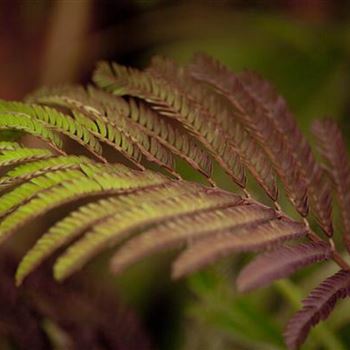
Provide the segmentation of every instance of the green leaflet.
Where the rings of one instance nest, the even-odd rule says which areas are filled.
[[[95,136],[105,143],[109,145],[121,153],[134,164],[141,169],[144,168],[139,164],[142,158],[142,154],[138,146],[134,144],[130,138],[127,135],[111,124],[99,118],[95,119],[91,119],[83,114],[79,112],[73,112],[74,117],[82,123],[84,123]]]
[[[82,172],[78,170],[63,170],[52,173],[48,173],[38,177],[34,178],[27,182],[16,187],[12,190],[2,195],[0,203],[0,217],[2,217],[17,207],[23,204],[41,192],[65,181],[71,181],[76,178],[83,176]]]
[[[91,162],[88,158],[75,156],[59,156],[43,160],[39,160],[28,163],[21,165],[19,165],[13,169],[8,171],[4,176],[0,177],[0,184],[1,188],[6,186],[6,187],[17,184],[24,181],[28,181],[33,178],[52,172],[62,170],[75,169],[79,169],[82,163],[87,163]]]
[[[177,177],[174,161],[171,152],[184,159],[193,167],[209,178],[211,173],[211,159],[183,129],[170,123],[164,118],[140,101],[133,99],[126,100],[120,97],[90,87],[86,90],[80,87],[61,87],[63,88],[45,89],[40,90],[28,100],[40,103],[66,107],[72,110],[75,117],[81,123],[88,126],[89,130],[98,138],[114,147],[138,163],[141,157],[126,153],[127,149],[119,148],[124,145],[131,149],[141,150],[148,160],[166,168],[171,173]],[[133,145],[129,145],[132,140]]]
[[[79,143],[88,149],[92,153],[99,158],[102,152],[101,146],[94,136],[89,131],[84,125],[79,123],[71,117],[60,112],[52,108],[35,105],[30,105],[18,102],[14,102],[0,101],[0,113],[20,113],[27,116],[34,122],[36,120],[41,121],[46,127],[54,129],[66,135]]]
[[[72,201],[92,195],[120,193],[138,189],[148,185],[160,183],[165,181],[164,177],[150,174],[127,174],[126,176],[115,169],[115,173],[111,173],[112,168],[99,170],[97,167],[86,166],[82,165],[82,169],[86,169],[84,173],[72,170],[53,173],[31,180],[29,191],[26,189],[19,192],[21,196],[30,200],[23,204],[13,212],[7,215],[0,224],[0,241],[6,239],[15,230],[30,220],[45,214],[50,210],[63,204]],[[20,197],[15,197],[12,195],[5,203],[1,203],[1,212],[4,214],[24,200]],[[34,194],[38,194],[37,196],[33,198]],[[29,197],[27,192],[30,193]]]
[[[111,263],[112,271],[116,273],[121,271],[126,267],[148,255],[158,251],[163,251],[169,248],[176,247],[180,244],[200,239],[228,229],[234,230],[245,226],[268,221],[275,217],[275,212],[270,209],[263,209],[258,206],[243,203],[237,206],[219,209],[187,216],[180,217],[170,220],[163,224],[149,230],[131,239],[119,249],[113,257]],[[202,224],[206,221],[206,225]]]
[[[148,160],[166,168],[167,170],[176,175],[174,160],[171,153],[166,150],[153,136],[144,133],[137,123],[125,116],[126,110],[126,102],[109,95],[111,98],[107,100],[107,96],[103,96],[103,92],[99,92],[98,95],[104,98],[102,102],[97,101],[93,94],[97,94],[96,90],[92,89],[87,90],[77,87],[72,89],[63,88],[60,90],[55,88],[52,92],[46,91],[39,92],[38,97],[32,96],[31,100],[46,104],[48,103],[66,107],[72,110],[74,116],[82,125],[87,125],[89,129],[97,138],[115,148],[138,166],[141,158],[141,152],[146,156]],[[122,101],[124,104],[123,108],[119,107]]]
[[[130,206],[129,210],[125,212],[119,213],[107,220],[97,225],[82,238],[68,248],[65,254],[58,259],[54,267],[54,277],[60,280],[65,278],[82,266],[86,261],[103,249],[116,244],[127,238],[131,234],[137,230],[150,225],[158,223],[180,215],[194,213],[202,210],[206,210],[235,205],[241,202],[240,197],[231,194],[201,189],[183,184],[188,189],[185,193],[176,197],[165,198],[153,203],[145,202],[139,206],[137,205]]]
[[[53,156],[53,155],[49,150],[45,149],[22,148],[17,149],[7,150],[2,150],[0,154],[0,167],[4,166],[15,165],[22,163],[27,162],[38,160],[42,160],[47,159]]]
[[[47,257],[60,247],[68,243],[95,225],[118,213],[125,213],[138,207],[144,203],[151,203],[182,194],[187,190],[187,186],[183,186],[175,182],[169,182],[164,184],[147,186],[134,193],[130,193],[97,201],[81,207],[51,227],[49,231],[43,235],[27,253],[21,261],[16,274],[16,281],[19,285],[27,275]]]
[[[65,153],[62,151],[63,143],[58,133],[55,132],[46,127],[41,121],[35,120],[30,119],[27,115],[21,112],[0,112],[0,130],[17,130],[22,131],[37,137],[49,143],[50,146],[61,153]]]
[[[0,149],[1,153],[3,151],[15,150],[21,148],[21,145],[16,142],[8,141],[0,141]]]

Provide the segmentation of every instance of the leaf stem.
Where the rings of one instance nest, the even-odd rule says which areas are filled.
[[[332,248],[332,259],[341,269],[345,270],[350,271],[350,266],[340,254],[336,249],[333,239],[329,239],[329,242]],[[303,218],[304,223],[308,230],[307,235],[310,240],[314,242],[323,242],[324,240],[322,239],[316,234],[312,231],[308,222],[306,218]]]

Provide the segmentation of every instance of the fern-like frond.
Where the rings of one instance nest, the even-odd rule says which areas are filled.
[[[234,180],[239,185],[244,187],[246,181],[243,167],[236,149],[235,151],[231,145],[227,144],[220,133],[220,130],[215,123],[207,115],[208,112],[199,104],[191,100],[174,86],[154,77],[148,73],[133,69],[121,66],[115,63],[110,65],[102,61],[98,67],[94,75],[95,82],[101,87],[117,95],[129,95],[143,99],[148,102],[161,114],[165,116],[174,118],[181,123],[203,144],[222,167]]]
[[[176,88],[197,104],[201,105],[206,110],[206,114],[214,124],[216,122],[216,127],[220,128],[220,133],[227,143],[229,143],[238,153],[242,162],[266,192],[273,200],[277,200],[277,188],[275,176],[269,160],[261,147],[259,147],[253,138],[240,125],[233,109],[215,93],[202,84],[193,79],[184,67],[180,67],[172,60],[159,57],[153,58],[151,66],[148,71],[156,77],[164,80],[168,84],[176,85]]]
[[[235,252],[256,251],[269,249],[285,241],[294,239],[305,236],[307,232],[306,228],[303,224],[295,222],[285,218],[279,218],[268,222],[249,226],[236,230],[223,230],[213,237],[204,238],[193,244],[181,254],[176,260],[173,266],[173,277],[178,278],[187,275],[208,265],[219,259]]]
[[[39,138],[43,140],[48,143],[51,147],[60,153],[65,154],[63,150],[63,143],[58,133],[49,129],[39,120],[34,120],[30,119],[27,115],[20,112],[15,112],[9,113],[1,113],[0,124],[0,130],[16,130],[30,134]]]
[[[52,173],[45,174],[22,184],[16,187],[12,190],[6,193],[1,197],[0,206],[0,218],[6,215],[17,207],[25,203],[43,191],[52,187],[65,181],[71,181],[79,177],[83,174],[78,170],[64,171],[65,170]]]
[[[39,121],[46,127],[61,133],[73,139],[88,149],[93,154],[97,157],[101,158],[102,149],[100,144],[84,125],[79,123],[71,117],[60,112],[52,108],[26,104],[18,102],[0,101],[0,114],[10,115],[13,114],[18,114],[26,116],[34,123]]]
[[[90,196],[97,195],[128,192],[142,187],[148,185],[160,183],[167,181],[164,177],[151,173],[141,173],[135,174],[130,171],[125,174],[125,171],[118,172],[118,168],[122,168],[122,166],[115,166],[112,172],[108,169],[85,165],[81,165],[82,171],[69,171],[57,172],[31,180],[31,183],[35,184],[34,191],[30,188],[31,192],[30,199],[4,218],[0,224],[0,240],[5,239],[19,227],[24,225],[31,219],[36,218],[65,203]],[[17,205],[23,202],[22,198],[16,197],[12,195],[6,202],[1,202],[1,213],[6,213]],[[8,194],[9,195],[18,189],[17,188]],[[24,191],[19,193],[26,196]],[[40,191],[39,195],[35,196],[38,191]],[[20,186],[20,188],[26,185],[26,184]]]
[[[320,152],[326,164],[326,170],[330,177],[334,185],[335,190],[340,209],[343,226],[343,235],[346,247],[350,251],[350,181],[350,163],[345,143],[340,130],[335,122],[331,120],[322,120],[314,122],[312,129],[318,140]]]
[[[180,126],[162,117],[142,101],[132,98],[125,100],[127,104],[127,110],[126,115],[136,123],[140,127],[143,132],[156,138],[157,140],[174,154],[182,158],[187,162],[195,169],[199,171],[206,176],[210,178],[212,167],[210,158],[204,150],[198,146],[197,142]]]
[[[314,263],[330,259],[332,252],[330,245],[323,242],[317,243],[309,243],[292,246],[285,246],[279,247],[275,250],[261,255],[251,262],[243,269],[241,271],[237,279],[237,285],[239,290],[244,292],[265,286],[278,279],[287,277],[301,268]]]
[[[275,126],[267,112],[254,97],[235,74],[222,64],[208,56],[202,54],[196,56],[191,68],[191,73],[196,79],[210,83],[212,86],[232,103],[232,107],[237,110],[236,114],[249,132],[256,140],[268,155],[287,192],[288,196],[297,210],[302,216],[306,216],[308,212],[307,195],[307,186],[300,170],[297,166],[297,162],[295,156],[286,143],[283,136]]]
[[[311,328],[321,321],[327,318],[335,306],[338,299],[345,298],[350,295],[350,271],[341,270],[328,278],[315,288],[303,302],[303,308],[294,315],[289,322],[285,331],[285,336],[286,342],[290,350],[298,350],[306,338]]]
[[[0,151],[6,151],[15,150],[21,148],[21,145],[16,142],[8,141],[0,141]]]
[[[0,189],[5,188],[16,185],[21,182],[28,181],[38,176],[61,170],[76,170],[80,169],[80,164],[91,162],[88,158],[75,156],[58,156],[56,157],[51,157],[47,159],[43,160],[38,160],[21,165],[16,166],[15,168],[10,170],[1,177],[0,178]],[[11,160],[11,165],[15,162]],[[26,161],[29,159],[25,159]]]
[[[30,100],[36,101],[40,103],[62,106],[71,109],[76,119],[89,126],[90,131],[98,138],[116,149],[133,162],[138,165],[140,161],[140,150],[148,160],[164,167],[173,174],[178,177],[175,170],[174,160],[171,153],[166,150],[153,135],[143,132],[139,125],[129,118],[130,110],[129,106],[123,99],[92,88],[85,90],[80,87],[64,87],[50,90],[46,89],[34,95],[30,96]],[[101,100],[96,100],[98,96]]]
[[[53,156],[53,155],[49,150],[45,149],[23,148],[12,150],[0,150],[0,167],[10,166],[16,165],[27,162],[38,160],[42,160],[47,159]]]
[[[184,128],[162,117],[145,103],[139,100],[131,98],[125,99],[119,96],[113,95],[102,90],[90,87],[88,87],[87,92],[80,87],[75,88],[55,89],[53,91],[45,89],[34,95],[39,102],[47,103],[60,104],[71,108],[77,105],[81,111],[84,110],[88,113],[92,111],[107,113],[109,118],[117,123],[120,117],[126,117],[137,123],[139,130],[145,134],[155,138],[168,149],[176,155],[182,158],[194,168],[210,178],[212,165],[211,160],[207,153],[199,146],[195,139],[188,134]],[[131,125],[124,131],[128,131],[136,125],[131,122]]]
[[[261,224],[276,217],[276,213],[273,210],[252,204],[248,202],[237,203],[237,206],[225,208],[183,217],[176,218],[143,233],[130,240],[117,251],[111,262],[112,271],[118,273],[133,263],[141,259],[158,251],[163,251],[169,248],[177,247],[183,243],[195,241],[198,239],[214,235],[221,231],[229,229],[233,231],[246,225]],[[202,224],[206,221],[206,225]]]
[[[324,231],[328,236],[332,236],[333,232],[331,213],[331,189],[328,182],[324,179],[324,172],[317,162],[312,152],[310,145],[298,126],[295,118],[288,106],[284,98],[278,94],[274,87],[266,80],[254,72],[246,71],[238,75],[239,80],[254,98],[259,103],[267,110],[267,115],[276,128],[283,137],[285,143],[293,155],[300,171],[307,186],[310,208]]]
[[[181,195],[187,191],[187,187],[183,187],[182,184],[168,182],[163,184],[146,186],[136,192],[100,200],[83,206],[74,211],[68,216],[61,220],[51,227],[47,233],[45,233],[27,253],[22,260],[17,270],[16,277],[17,284],[20,284],[27,275],[31,272],[47,257],[51,255],[54,251],[67,244],[87,230],[118,213],[127,213],[131,210],[135,210],[146,203],[151,203]]]
[[[110,146],[122,154],[126,158],[134,165],[139,169],[143,170],[144,168],[141,164],[142,154],[138,146],[134,144],[128,135],[126,135],[117,128],[101,119],[91,119],[87,116],[79,112],[73,112],[74,118],[82,123],[86,124],[92,134],[93,134],[102,141]]]
[[[198,144],[193,137],[186,132],[180,125],[177,125],[162,117],[143,102],[132,98],[127,99],[128,107],[128,111],[127,116],[139,124],[144,132],[153,136],[162,144],[177,156],[183,159],[195,169],[199,171],[204,175],[209,178],[211,177],[212,167],[212,163],[210,157]]]
[[[235,205],[242,200],[241,198],[226,192],[211,190],[205,188],[188,186],[184,183],[181,185],[188,189],[184,192],[181,191],[180,195],[162,199],[152,202],[146,202],[140,205],[133,205],[125,212],[118,213],[100,224],[94,226],[93,230],[85,234],[85,236],[69,247],[64,255],[60,257],[54,267],[54,273],[56,278],[60,280],[67,277],[79,268],[93,256],[100,252],[101,250],[121,242],[129,237],[130,235],[144,227],[157,224],[180,215],[189,215],[204,210],[211,210]]]
[[[306,184],[310,207],[318,222],[324,231],[329,237],[333,234],[331,199],[331,189],[327,180],[326,182],[324,171],[316,161],[308,142],[297,125],[295,118],[289,109],[285,99],[279,95],[272,85],[257,74],[253,72],[246,71],[246,72],[239,74],[239,79],[259,103],[266,109],[271,120],[275,127],[283,137],[285,143],[290,151],[294,156],[296,162]]]
[[[268,82],[252,72],[236,74],[210,57],[198,55],[190,66],[179,66],[170,60],[157,57],[144,72],[116,64],[100,63],[93,77],[98,87],[63,87],[44,89],[30,96],[25,103],[0,101],[0,130],[3,140],[19,140],[0,142],[0,243],[31,222],[66,204],[76,207],[67,216],[59,218],[37,241],[21,261],[15,276],[18,285],[47,258],[60,249],[65,248],[54,264],[54,275],[57,280],[63,280],[82,267],[97,254],[119,245],[110,262],[111,271],[117,273],[148,255],[172,248],[184,248],[173,264],[173,278],[180,278],[231,254],[248,251],[270,251],[259,256],[244,268],[238,279],[238,288],[244,291],[266,285],[276,279],[286,277],[304,266],[332,258],[342,270],[322,283],[304,302],[304,307],[289,323],[286,333],[287,345],[294,350],[302,343],[311,327],[328,315],[338,298],[350,295],[350,268],[338,251],[332,239],[331,194],[327,172],[335,184],[344,224],[344,237],[350,252],[350,163],[346,155],[345,144],[335,124],[329,121],[320,122],[313,127],[322,144],[321,152],[327,163],[327,171],[318,164],[305,137],[301,133],[285,101]],[[243,190],[245,197],[217,188],[212,173],[213,159]],[[206,176],[213,188],[182,180],[176,169],[177,158],[182,158],[192,167]],[[289,218],[279,206],[275,172],[280,179],[290,200],[303,219],[301,223]],[[274,202],[274,209],[254,200],[246,187],[246,169]],[[79,143],[98,159],[66,154],[63,140],[68,137]],[[55,150],[38,149],[20,144],[20,137],[26,133],[44,140]],[[103,153],[106,148],[115,150],[138,169],[108,162]],[[311,211],[330,240],[325,242],[313,232],[307,220],[310,205]],[[151,162],[163,168],[177,179],[171,178],[145,168]],[[286,247],[283,242],[305,238],[310,241]]]

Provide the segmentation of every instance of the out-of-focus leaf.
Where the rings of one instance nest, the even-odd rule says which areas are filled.
[[[254,296],[249,296],[235,295],[230,284],[225,277],[221,275],[214,269],[199,273],[190,278],[190,289],[200,298],[200,303],[193,305],[190,309],[190,314],[216,328],[225,332],[237,342],[245,344],[250,350],[257,346],[262,349],[283,349],[283,341],[280,335],[280,329],[278,325],[271,314],[258,305]]]

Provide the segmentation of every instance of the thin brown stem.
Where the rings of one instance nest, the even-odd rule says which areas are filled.
[[[344,270],[346,270],[350,271],[350,265],[347,263],[336,249],[335,245],[333,240],[331,240],[330,244],[332,248],[332,260],[340,267]],[[324,240],[322,239],[316,234],[312,231],[306,218],[303,218],[304,223],[308,230],[307,235],[307,236],[311,241],[316,242],[323,242]]]
[[[208,177],[207,180],[211,187],[216,188],[218,188],[217,184],[215,182],[212,178]]]
[[[332,251],[335,251],[336,249],[334,241],[332,238],[329,238],[328,241],[331,247]]]
[[[278,202],[276,201],[274,201],[274,206],[275,208],[278,212],[282,213],[282,209]]]
[[[243,192],[245,196],[247,199],[251,199],[252,198],[249,192],[244,188],[243,187]]]

